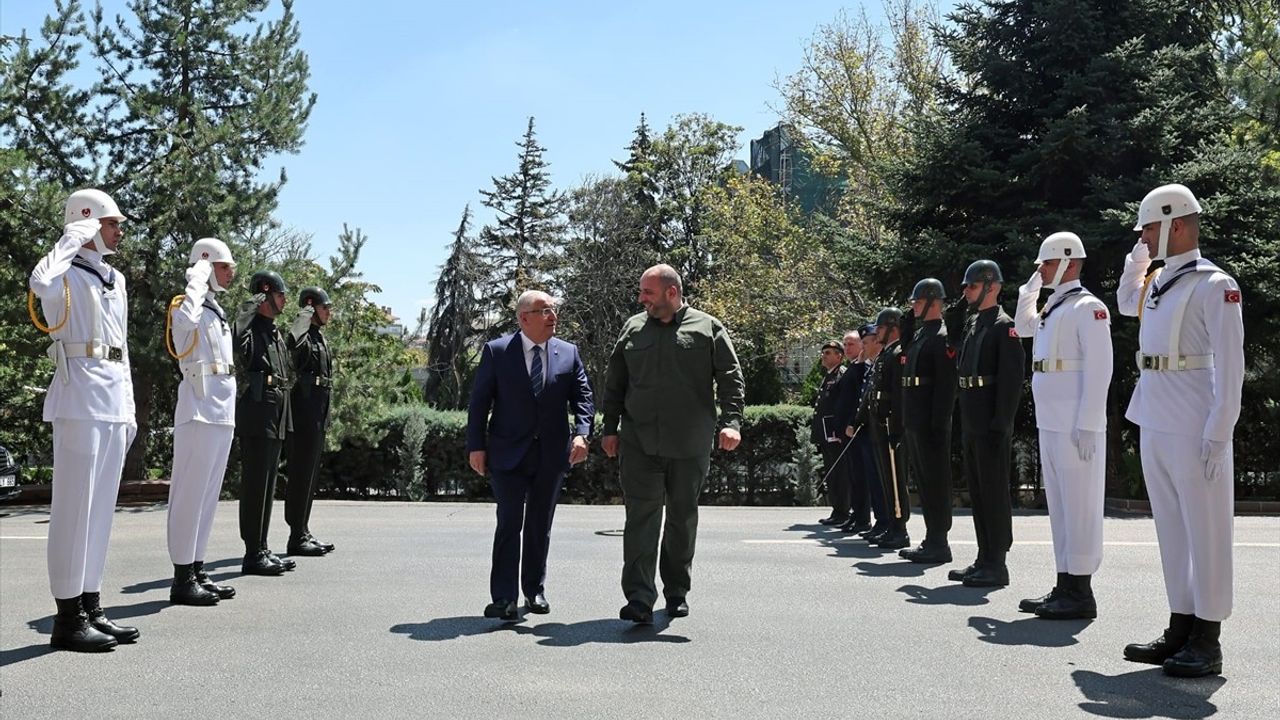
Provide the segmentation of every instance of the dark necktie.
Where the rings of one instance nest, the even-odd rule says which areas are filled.
[[[543,366],[541,358],[541,347],[536,345],[533,347],[533,357],[530,370],[530,378],[532,391],[535,396],[539,396],[543,388]]]

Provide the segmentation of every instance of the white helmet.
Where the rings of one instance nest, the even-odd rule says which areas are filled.
[[[201,260],[208,260],[211,264],[220,262],[227,263],[234,269],[236,265],[229,248],[223,241],[215,238],[203,238],[195,242],[192,248],[189,261],[192,265]],[[215,291],[221,292],[225,290],[218,282],[215,274],[210,274],[209,285]]]
[[[1134,230],[1141,231],[1145,225],[1155,222],[1161,222],[1159,241],[1157,252],[1151,255],[1153,260],[1164,260],[1167,256],[1168,238],[1172,219],[1200,213],[1201,207],[1190,189],[1180,184],[1169,184],[1154,189],[1145,196],[1141,203],[1136,224]]]
[[[104,192],[96,189],[85,189],[74,192],[68,197],[64,209],[64,224],[90,219],[116,218],[122,220],[127,219],[120,211],[112,198]],[[96,251],[105,256],[115,252],[106,247],[99,231],[93,238],[94,247]]]
[[[1042,242],[1036,261],[1039,265],[1049,260],[1058,259],[1063,260],[1058,265],[1053,280],[1044,285],[1049,288],[1056,288],[1060,283],[1068,268],[1070,260],[1087,257],[1082,241],[1076,234],[1069,232],[1057,232],[1049,236]]]

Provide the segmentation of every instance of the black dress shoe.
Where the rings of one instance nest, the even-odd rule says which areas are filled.
[[[531,598],[525,597],[525,609],[536,614],[546,614],[550,612],[550,606],[543,593],[538,593]]]
[[[861,536],[865,540],[870,544],[875,545],[890,531],[890,528],[874,528]]]
[[[331,543],[326,543],[319,540],[313,536],[308,532],[305,536],[307,540],[321,548],[326,553],[333,552],[335,548],[335,545]]]
[[[845,525],[841,528],[847,533],[860,535],[871,530],[873,526],[868,522],[864,521]]]
[[[267,549],[264,549],[268,561],[274,564],[281,566],[284,571],[293,571],[296,567],[296,561],[289,558],[283,558],[279,556]]]
[[[84,611],[91,627],[114,638],[121,644],[133,643],[139,638],[140,632],[136,627],[126,626],[119,626],[109,619],[100,605],[100,593],[82,593],[81,600]]]
[[[903,531],[891,531],[883,536],[877,542],[878,547],[891,550],[909,547],[911,542],[908,534]]]
[[[516,602],[507,600],[498,600],[487,605],[484,611],[485,618],[493,618],[500,619],[504,621],[512,621],[519,620],[519,614]]]
[[[861,533],[860,536],[869,540],[874,535],[881,535],[891,529],[891,526],[886,524],[876,524],[869,529]]]
[[[260,551],[245,555],[242,564],[241,572],[247,575],[278,576],[284,574],[284,569],[281,564],[271,562],[265,553]]]
[[[962,569],[953,569],[948,572],[948,580],[956,582],[962,582],[966,576],[976,572],[980,566],[980,562],[976,562]]]
[[[979,568],[974,572],[963,577],[962,583],[969,587],[1003,587],[1009,585],[1008,566],[988,564]]]
[[[220,600],[230,599],[235,597],[236,592],[234,588],[230,586],[217,584],[213,582],[208,574],[203,568],[203,561],[198,561],[192,564],[196,582],[209,591],[217,595]]]
[[[1195,618],[1191,614],[1171,613],[1169,625],[1160,637],[1148,643],[1136,643],[1127,645],[1122,653],[1127,661],[1149,664],[1163,665],[1164,661],[1176,654],[1189,641]]]
[[[922,544],[916,548],[904,549],[899,552],[899,556],[912,562],[924,564],[938,564],[952,562],[952,555],[948,546],[939,546],[933,547]]]
[[[841,525],[847,521],[849,517],[841,517],[832,516],[818,520],[820,524],[829,526],[836,525]]]
[[[290,539],[287,545],[287,551],[289,555],[294,556],[318,557],[326,554],[326,551],[319,545],[307,539]]]
[[[666,612],[669,617],[685,617],[689,615],[689,607],[685,598],[669,598],[666,602]]]
[[[119,642],[116,638],[99,630],[91,625],[81,606],[81,595],[65,599],[55,599],[58,611],[54,618],[50,641],[50,646],[56,649],[63,649],[78,652],[106,652],[117,646]]]
[[[635,605],[629,604],[621,608],[619,615],[620,619],[627,620],[640,625],[652,625],[653,621],[653,614],[651,609],[646,608]]]

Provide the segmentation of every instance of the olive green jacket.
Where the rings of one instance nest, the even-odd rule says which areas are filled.
[[[641,313],[627,319],[608,362],[603,399],[603,435],[618,435],[621,421],[621,440],[626,444],[640,447],[645,454],[675,459],[710,455],[719,428],[739,429],[744,405],[744,379],[730,338],[723,324],[713,316],[684,305],[666,325]]]

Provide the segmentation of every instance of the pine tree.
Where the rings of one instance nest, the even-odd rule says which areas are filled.
[[[660,190],[658,184],[654,149],[645,114],[641,113],[640,120],[631,143],[627,146],[628,158],[623,161],[613,161],[614,165],[623,172],[630,200],[628,211],[631,226],[645,244],[656,254],[661,253],[663,244],[663,229],[664,219],[659,209],[658,198]]]
[[[468,204],[455,231],[450,253],[435,283],[435,301],[430,314],[428,337],[428,374],[424,390],[425,399],[429,404],[442,409],[457,409],[465,406],[469,363],[468,343],[475,333],[476,307],[475,291],[479,264],[470,247],[472,240],[468,236],[471,214]]]

